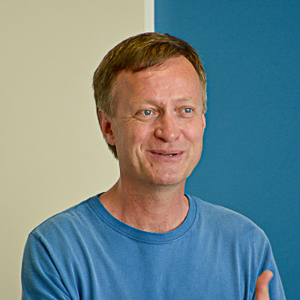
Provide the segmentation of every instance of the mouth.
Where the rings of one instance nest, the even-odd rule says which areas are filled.
[[[177,156],[183,153],[182,151],[170,151],[172,152],[168,151],[150,151],[152,154],[161,156],[166,157],[172,157]]]
[[[156,154],[164,156],[172,157],[178,154],[170,153],[156,153]]]

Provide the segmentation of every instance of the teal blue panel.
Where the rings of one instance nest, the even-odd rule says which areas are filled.
[[[208,100],[207,125],[203,157],[187,184],[187,192],[198,196],[207,201],[225,206],[246,215],[265,230],[270,239],[286,292],[287,299],[300,299],[300,188],[300,66],[300,1],[284,1],[280,0],[268,1],[201,1],[157,0],[155,8],[155,26],[157,32],[167,32],[187,40],[194,46],[202,58],[208,74]]]

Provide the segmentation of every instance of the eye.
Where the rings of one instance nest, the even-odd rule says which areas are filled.
[[[194,116],[195,110],[193,107],[189,107],[187,106],[185,107],[181,107],[178,112],[179,115],[183,118],[192,118],[190,117]]]
[[[150,116],[152,113],[152,111],[150,110],[142,110],[144,111],[140,112],[146,116]]]
[[[151,109],[145,109],[138,111],[137,116],[138,117],[142,119],[142,120],[146,120],[151,119],[156,115],[155,111],[154,111]]]
[[[183,112],[188,114],[192,112],[193,111],[192,108],[186,107],[188,108],[185,108],[184,107]]]

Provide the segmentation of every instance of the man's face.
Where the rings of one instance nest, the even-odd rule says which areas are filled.
[[[199,78],[192,64],[184,57],[170,58],[162,65],[149,68],[136,73],[128,72],[121,72],[116,79],[116,88],[114,96],[115,102],[115,115],[112,119],[105,117],[109,122],[103,131],[108,143],[116,146],[119,160],[121,181],[129,180],[137,184],[158,185],[184,185],[185,181],[197,164],[201,156],[205,124],[205,117],[202,111],[202,91]]]

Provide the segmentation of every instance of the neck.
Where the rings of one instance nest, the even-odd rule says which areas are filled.
[[[144,231],[161,233],[170,231],[178,227],[186,218],[189,208],[189,203],[187,197],[184,196],[184,182],[178,186],[171,186],[141,187],[136,188],[136,184],[133,186],[126,184],[121,179],[109,190],[98,198],[104,206],[114,217],[131,226]]]

